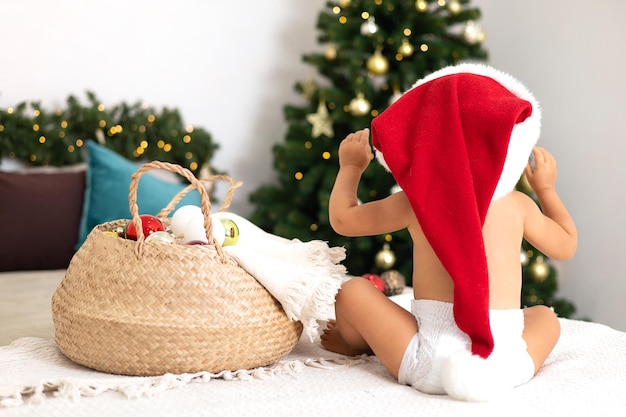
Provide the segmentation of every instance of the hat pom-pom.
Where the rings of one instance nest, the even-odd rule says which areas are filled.
[[[468,351],[460,351],[450,356],[443,365],[441,378],[444,389],[449,396],[455,399],[459,400],[475,402],[484,402],[492,400],[505,393],[507,388],[504,382],[502,372],[498,370],[494,363],[472,354]]]

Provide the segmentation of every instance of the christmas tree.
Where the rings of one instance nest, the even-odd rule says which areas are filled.
[[[318,17],[319,41],[325,48],[324,52],[304,54],[303,60],[316,69],[318,74],[296,84],[295,89],[304,96],[305,105],[286,105],[284,113],[288,126],[285,141],[273,147],[274,166],[278,176],[278,184],[263,186],[249,196],[256,208],[249,219],[264,229],[278,235],[305,241],[317,239],[327,241],[333,246],[346,247],[347,257],[344,263],[351,274],[358,275],[396,270],[409,281],[412,269],[412,244],[407,230],[379,236],[350,238],[337,235],[329,225],[328,201],[338,168],[338,145],[349,132],[370,126],[371,120],[392,103],[417,80],[438,69],[464,61],[484,61],[488,57],[483,45],[485,34],[479,22],[480,11],[467,0],[341,0],[328,3]],[[397,186],[393,177],[378,164],[372,163],[363,174],[358,193],[361,202],[384,198],[394,192]],[[548,297],[537,297],[535,302],[548,301]]]

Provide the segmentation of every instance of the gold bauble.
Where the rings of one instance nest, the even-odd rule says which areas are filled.
[[[376,51],[367,61],[366,65],[368,70],[371,74],[378,75],[382,75],[386,74],[389,68],[389,63],[386,57],[381,54],[380,51]]]
[[[356,97],[351,100],[349,106],[351,114],[355,116],[363,116],[367,114],[370,110],[371,106],[368,100],[364,97],[363,93],[358,93]]]
[[[414,48],[412,44],[405,38],[402,42],[400,46],[398,48],[398,53],[402,55],[404,57],[409,57],[413,54],[414,50]]]
[[[382,273],[379,277],[383,280],[384,286],[384,292],[386,296],[391,296],[403,293],[406,286],[405,277],[401,273],[396,270],[389,270]]]
[[[539,300],[536,294],[532,294],[526,297],[526,303],[524,303],[528,306],[536,305],[537,304]]]
[[[542,282],[549,276],[550,270],[550,266],[545,262],[541,261],[537,261],[532,263],[528,267],[528,271],[532,280],[536,282]]]
[[[344,9],[345,9],[350,6],[351,2],[351,0],[340,0],[339,2],[339,6]]]
[[[459,1],[455,0],[451,0],[447,5],[447,8],[451,14],[456,15],[460,13],[462,9],[462,7]]]
[[[417,11],[422,12],[426,12],[428,9],[428,2],[425,0],[416,0],[415,6]]]
[[[223,224],[225,232],[225,237],[222,246],[232,246],[237,244],[239,236],[239,229],[235,222],[230,219],[224,218],[220,218],[220,222]]]
[[[471,45],[481,43],[485,41],[485,34],[484,30],[481,25],[473,21],[467,21],[463,34],[463,39],[464,37],[465,42]]]
[[[360,31],[363,36],[371,36],[377,33],[379,29],[376,23],[375,22],[375,17],[371,16],[364,22],[363,22],[360,28]]]
[[[380,251],[376,254],[375,259],[375,263],[378,268],[385,269],[389,269],[393,267],[396,261],[396,258],[394,252],[390,250],[390,246],[386,243]]]
[[[331,44],[327,46],[327,47],[324,55],[327,60],[331,61],[335,59],[337,55],[337,53],[336,46],[333,44]]]
[[[311,99],[314,95],[318,88],[318,87],[314,79],[310,76],[301,85],[303,95],[308,99]]]

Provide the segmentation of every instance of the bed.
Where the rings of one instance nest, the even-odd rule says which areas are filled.
[[[603,416],[626,416],[626,334],[600,324],[561,318],[562,336],[553,352],[535,378],[499,400],[486,403],[469,403],[456,401],[444,396],[427,395],[397,383],[373,356],[347,357],[326,351],[318,344],[303,337],[288,355],[269,367],[231,372],[141,377],[116,376],[93,371],[71,363],[56,349],[49,299],[64,275],[64,270],[0,272],[0,416],[93,416],[95,411],[101,415],[140,415],[161,416],[184,415],[257,415],[287,416],[300,415],[365,416],[383,415],[396,416],[515,416],[519,415],[558,416],[580,415]],[[393,296],[398,304],[408,308],[410,294]]]
[[[110,202],[118,198],[123,203],[113,209],[126,209],[128,178],[122,184],[113,173],[123,170],[132,173],[137,167],[113,154],[103,152],[91,156],[89,164],[55,169],[23,169],[18,172],[0,171],[0,227],[5,237],[0,240],[0,278],[0,416],[91,416],[95,414],[118,416],[242,415],[419,416],[556,416],[587,415],[594,416],[626,416],[626,334],[598,323],[561,319],[562,335],[555,349],[535,378],[499,400],[486,403],[464,403],[442,396],[431,396],[398,384],[373,356],[347,357],[324,350],[319,344],[303,336],[289,354],[271,366],[232,372],[167,375],[147,378],[120,376],[97,372],[77,365],[64,358],[55,344],[50,300],[75,250],[76,236],[83,232],[86,217],[97,224],[110,220],[105,214],[116,218],[129,218],[125,212],[111,214]],[[410,303],[410,294],[394,295],[393,300],[407,309]],[[153,202],[160,209],[167,203]]]

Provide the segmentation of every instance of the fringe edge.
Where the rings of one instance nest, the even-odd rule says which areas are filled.
[[[41,404],[48,397],[64,398],[73,401],[77,401],[84,397],[94,397],[110,391],[122,393],[127,399],[135,399],[155,396],[167,390],[179,388],[192,383],[203,383],[215,379],[222,379],[226,381],[242,381],[256,379],[267,379],[278,376],[292,376],[300,372],[307,367],[330,370],[338,366],[343,367],[349,367],[375,361],[374,356],[362,355],[357,357],[321,358],[309,358],[294,360],[280,361],[269,367],[261,367],[248,370],[222,371],[218,373],[202,372],[187,374],[166,374],[154,377],[139,377],[146,380],[129,384],[124,381],[98,383],[92,380],[73,378],[54,381],[46,381],[32,386],[15,387],[12,392],[0,392],[0,409],[29,404]]]

